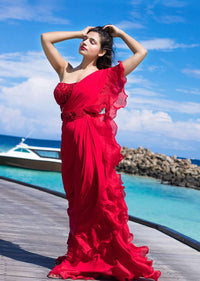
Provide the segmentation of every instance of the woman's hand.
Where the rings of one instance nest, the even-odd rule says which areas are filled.
[[[81,33],[82,34],[82,38],[87,35],[88,31],[92,28],[95,28],[92,26],[88,26],[82,30]]]
[[[107,26],[106,24],[103,28],[103,29],[108,28],[109,28],[110,32],[112,37],[121,37],[121,35],[123,31],[117,27],[113,25],[109,24]]]
[[[111,32],[111,36],[116,37],[120,37],[128,47],[133,53],[135,55],[133,55],[122,62],[122,63],[124,67],[124,76],[126,76],[136,68],[141,62],[145,57],[147,53],[147,50],[138,42],[126,33],[114,25],[108,24],[103,27],[105,30],[105,28],[109,28]]]

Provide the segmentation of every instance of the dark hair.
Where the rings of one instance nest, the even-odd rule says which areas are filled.
[[[102,56],[98,58],[96,64],[98,69],[104,69],[112,66],[113,59],[114,55],[113,44],[113,38],[111,34],[111,31],[109,27],[106,27],[104,30],[102,26],[99,26],[89,29],[88,33],[92,31],[92,32],[96,32],[100,34],[101,40],[101,48],[102,50],[106,50],[106,53]]]

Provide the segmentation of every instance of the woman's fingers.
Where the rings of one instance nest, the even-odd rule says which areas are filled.
[[[91,28],[95,28],[92,26],[88,26],[82,30],[83,37],[84,36],[85,36]]]
[[[111,32],[111,35],[114,37],[119,37],[121,32],[123,31],[114,25],[112,24],[107,24],[102,28],[104,29],[105,28],[109,28]]]

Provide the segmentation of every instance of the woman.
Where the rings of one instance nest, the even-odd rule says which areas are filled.
[[[51,32],[42,34],[41,38],[44,51],[49,61],[58,74],[60,81],[54,91],[54,96],[61,109],[62,127],[61,149],[62,167],[62,177],[67,200],[70,230],[67,243],[68,247],[67,254],[57,258],[55,266],[47,276],[51,278],[94,279],[99,276],[114,277],[123,281],[143,277],[158,280],[161,271],[154,271],[151,260],[147,260],[148,246],[137,247],[132,243],[133,237],[128,228],[128,210],[124,199],[125,195],[123,183],[121,179],[121,175],[116,173],[115,168],[123,158],[120,145],[116,142],[115,137],[117,130],[117,125],[113,119],[116,115],[118,109],[125,106],[127,96],[124,91],[125,78],[143,60],[147,53],[146,49],[123,31],[113,25],[107,25],[103,27],[86,27],[83,31],[63,32]],[[74,68],[60,55],[55,47],[54,43],[75,38],[83,39],[80,45],[79,52],[83,57],[81,64]],[[113,37],[120,37],[127,45],[133,53],[133,55],[112,68]]]

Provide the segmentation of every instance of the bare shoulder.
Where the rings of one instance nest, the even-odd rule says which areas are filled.
[[[73,72],[74,68],[72,66],[69,62],[65,60],[65,62],[64,67],[63,67],[61,72],[59,76],[61,81],[63,80],[66,75],[72,72]]]

